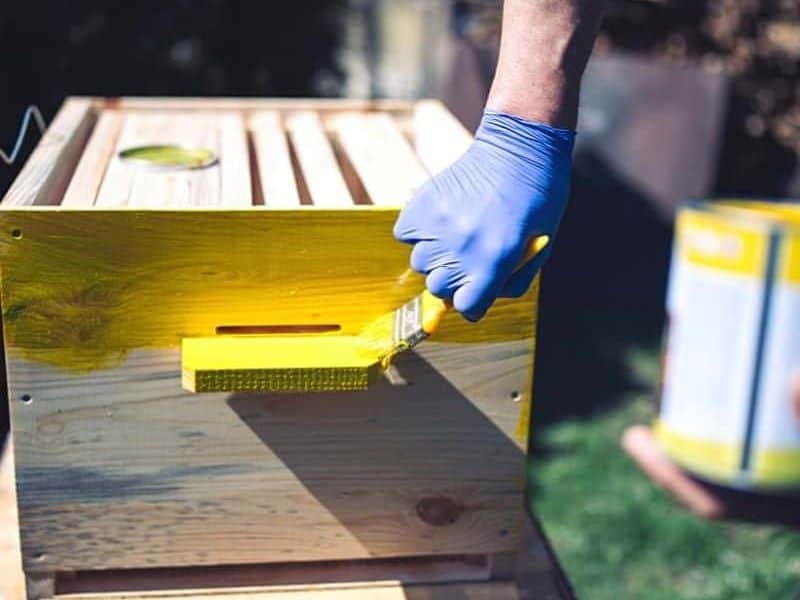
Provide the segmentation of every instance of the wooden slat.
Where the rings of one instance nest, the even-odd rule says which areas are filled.
[[[201,113],[135,112],[129,114],[123,127],[115,151],[97,197],[96,205],[102,207],[124,206],[140,208],[174,208],[194,206],[225,206],[233,208],[244,208],[252,204],[248,151],[243,121],[239,115],[222,113]],[[123,149],[150,144],[173,144],[210,149],[218,155],[219,163],[208,168],[177,170],[164,170],[122,161],[116,155]]]
[[[422,162],[432,175],[440,172],[462,156],[472,142],[472,136],[468,131],[444,105],[439,100],[425,100],[417,103],[414,109],[413,128],[414,132],[415,148]]]
[[[172,582],[161,580],[142,580],[142,585],[133,584],[125,572],[111,573],[101,582],[91,581],[88,585],[76,586],[75,582],[87,583],[82,576],[72,580],[69,575],[58,585],[64,593],[55,597],[60,600],[149,600],[174,598],[204,600],[215,598],[227,600],[276,600],[282,594],[293,594],[287,598],[316,598],[330,600],[373,598],[372,591],[402,593],[398,598],[425,600],[503,599],[532,598],[547,600],[562,600],[571,598],[568,584],[563,578],[540,533],[529,522],[526,546],[517,556],[511,580],[482,583],[468,583],[458,565],[451,571],[452,580],[461,583],[424,585],[424,579],[412,579],[413,584],[401,586],[400,581],[382,577],[381,568],[374,572],[370,568],[371,561],[340,562],[336,568],[342,577],[318,579],[315,566],[298,563],[286,567],[294,570],[294,579],[305,583],[283,584],[279,579],[272,584],[257,583],[261,567],[253,567],[251,583],[247,583],[247,567],[234,567],[241,575],[231,581],[226,575],[230,568],[222,568],[221,577],[207,576],[220,568],[188,570],[201,576],[194,579],[190,577],[176,578]],[[12,457],[11,449],[8,445],[0,460],[0,571],[0,599],[23,600],[24,577],[20,568]],[[135,591],[145,589],[152,590],[146,593]],[[130,591],[113,593],[113,589]]]
[[[340,207],[353,205],[353,199],[348,189],[332,148],[317,114],[310,111],[299,111],[291,114],[286,121],[286,127],[313,204],[322,207]]]
[[[117,155],[120,151],[141,145],[160,144],[174,144],[207,147],[215,152],[219,151],[207,115],[190,117],[165,113],[129,113],[123,128],[112,159],[97,197],[95,206],[102,207],[131,206],[139,208],[192,206],[191,196],[198,193],[214,194],[211,204],[217,204],[219,197],[219,170],[217,166],[196,171],[177,171],[157,170],[141,165],[120,160]]]
[[[229,208],[247,208],[253,205],[249,154],[244,121],[241,115],[233,113],[226,113],[219,116],[219,142],[221,187],[219,205]]]
[[[265,205],[273,207],[288,208],[300,205],[300,200],[293,169],[286,135],[282,127],[278,111],[260,111],[252,116],[249,122],[256,158],[262,195]]]
[[[2,203],[2,207],[40,205],[54,205],[60,203],[95,118],[91,99],[75,98],[65,102],[6,195]]]
[[[377,205],[402,206],[428,178],[428,174],[417,158],[412,148],[390,116],[382,113],[361,114],[357,113],[347,113],[333,119],[333,125],[338,135],[341,146],[362,182],[372,203]]]
[[[232,590],[216,589],[167,591],[162,593],[79,594],[63,596],[57,595],[55,600],[165,600],[178,598],[182,600],[393,600],[519,600],[520,596],[516,585],[512,582],[493,582],[478,584],[405,585],[395,582],[364,582],[366,583],[307,585]]]
[[[479,582],[500,579],[491,576],[488,557],[483,555],[470,556],[418,556],[405,558],[333,561],[325,562],[300,562],[173,568],[80,571],[59,575],[57,587],[61,593],[76,593],[124,591],[129,592],[151,589],[202,589],[218,586],[223,582],[228,588],[244,588],[248,587],[338,584],[358,582],[394,581],[408,585],[424,583],[429,584]],[[502,580],[512,580],[511,575]]]
[[[108,165],[112,159],[113,154],[124,119],[123,114],[118,111],[108,110],[102,112],[97,122],[61,203],[65,207],[86,207],[93,206]]]
[[[188,97],[121,97],[119,98],[92,98],[95,106],[102,109],[137,110],[215,111],[319,111],[326,112],[349,111],[376,111],[409,112],[415,103],[408,100],[384,99],[369,100],[334,98],[247,98],[213,97],[192,98]]]
[[[397,367],[411,386],[393,386],[383,382],[360,394],[293,395],[287,398],[261,395],[181,394],[177,351],[136,351],[123,365],[87,376],[60,377],[53,369],[37,367],[24,360],[10,360],[11,396],[31,395],[34,403],[16,406],[14,428],[21,433],[16,448],[26,566],[64,570],[146,567],[150,565],[204,565],[403,556],[408,555],[511,551],[519,545],[523,505],[524,454],[515,435],[524,410],[511,396],[525,386],[530,365],[527,341],[503,344],[430,345]],[[433,511],[452,512],[453,523],[425,522],[417,510],[425,498]]]

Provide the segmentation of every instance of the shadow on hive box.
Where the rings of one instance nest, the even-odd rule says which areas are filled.
[[[476,406],[415,351],[398,356],[395,368],[415,389],[390,384],[385,378],[373,387],[371,402],[364,403],[364,393],[275,394],[241,393],[229,397],[228,404],[264,445],[264,469],[274,468],[277,459],[287,470],[286,498],[263,499],[265,518],[280,518],[283,504],[290,513],[317,511],[319,525],[332,518],[334,540],[321,533],[318,543],[339,545],[345,553],[353,551],[366,556],[386,554],[387,547],[399,554],[486,552],[513,545],[520,531],[524,489],[524,454],[520,447]],[[308,492],[314,497],[309,505]]]

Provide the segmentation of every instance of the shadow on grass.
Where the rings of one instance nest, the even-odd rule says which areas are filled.
[[[618,176],[595,153],[583,152],[576,156],[572,198],[559,235],[557,248],[543,273],[535,383],[534,430],[566,418],[585,417],[620,402],[637,385],[625,362],[626,351],[634,346],[656,347],[661,337],[671,242],[671,225],[662,220],[644,197]]]
[[[782,494],[746,491],[729,488],[693,478],[699,484],[714,496],[725,508],[724,521],[740,521],[754,523],[765,523],[787,526],[800,531],[800,491]]]

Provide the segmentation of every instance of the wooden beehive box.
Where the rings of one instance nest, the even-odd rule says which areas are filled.
[[[494,555],[516,551],[523,531],[525,471],[535,328],[536,290],[517,301],[502,301],[476,326],[450,314],[437,337],[400,359],[392,374],[367,392],[300,394],[192,394],[181,390],[180,345],[183,337],[256,332],[275,325],[353,335],[374,318],[396,307],[423,289],[423,279],[407,270],[409,249],[391,237],[399,208],[428,177],[459,157],[471,138],[439,103],[266,100],[72,99],[66,102],[0,206],[0,256],[3,319],[24,570],[30,579],[52,581],[54,575],[84,571],[443,555]],[[174,144],[212,149],[218,162],[201,169],[161,170],[120,160],[118,152],[141,144]]]

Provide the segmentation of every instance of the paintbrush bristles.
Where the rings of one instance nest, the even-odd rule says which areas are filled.
[[[359,339],[365,348],[381,357],[392,353],[394,345],[394,330],[395,316],[396,310],[384,315],[370,323],[359,335]]]
[[[398,353],[412,348],[437,330],[443,316],[449,308],[448,304],[426,290],[396,310],[381,317],[368,326],[359,336],[366,347],[377,352],[383,365],[387,366],[393,357]]]

